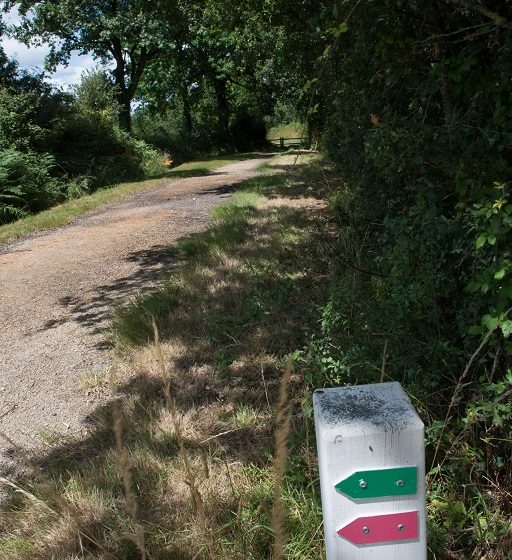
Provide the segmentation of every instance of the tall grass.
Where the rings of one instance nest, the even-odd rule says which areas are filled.
[[[274,534],[273,555],[273,560],[281,560],[283,557],[284,548],[286,541],[285,521],[286,515],[282,505],[282,490],[288,453],[288,441],[290,433],[291,419],[291,411],[288,403],[289,395],[289,386],[292,370],[291,360],[287,365],[281,379],[276,417],[275,438],[275,452],[274,469],[275,473],[274,488],[274,502],[272,514],[272,526]]]

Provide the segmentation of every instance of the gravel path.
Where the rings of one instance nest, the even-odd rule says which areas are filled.
[[[178,180],[132,195],[120,203],[107,206],[83,216],[68,226],[33,236],[0,248],[0,430],[17,442],[30,447],[50,439],[52,433],[79,432],[86,429],[85,417],[106,397],[88,386],[87,380],[103,374],[109,367],[112,360],[106,337],[112,306],[124,300],[138,290],[156,281],[167,259],[165,248],[178,238],[208,228],[211,208],[225,201],[232,186],[256,174],[256,168],[266,160],[259,158],[225,166],[206,176]],[[0,440],[0,475],[8,473],[12,465],[12,450]]]

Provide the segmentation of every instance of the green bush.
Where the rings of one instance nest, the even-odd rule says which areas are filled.
[[[41,141],[44,135],[44,131],[35,121],[37,110],[37,100],[32,93],[23,93],[15,94],[5,89],[0,88],[0,149],[12,148],[22,150],[34,148],[34,144]]]
[[[37,154],[33,152],[22,153],[12,148],[0,150],[0,224],[15,220],[27,214],[43,210],[63,199],[63,185],[50,175],[55,164],[53,156],[46,154]]]
[[[165,162],[168,158],[167,155],[154,148],[142,140],[136,140],[130,137],[129,141],[133,148],[133,156],[138,162],[138,164],[141,168],[143,177],[148,178],[158,177],[164,175],[168,169]]]
[[[179,112],[174,112],[170,110],[161,115],[157,115],[143,109],[139,109],[135,114],[133,120],[133,129],[135,137],[149,145],[153,146],[162,151],[168,153],[174,163],[180,163],[190,159],[197,153],[201,151],[199,146],[195,143],[194,138],[183,129],[182,116]]]
[[[449,21],[420,24],[413,3],[399,10],[397,2],[374,1],[354,24],[348,26],[326,13],[327,36],[337,37],[336,48],[327,52],[324,77],[320,78],[313,121],[323,134],[323,145],[354,194],[349,216],[346,204],[333,207],[340,225],[349,218],[360,239],[366,239],[360,255],[379,276],[374,280],[375,310],[368,309],[374,331],[391,333],[388,350],[394,373],[403,380],[441,389],[446,386],[445,371],[456,377],[480,342],[474,336],[486,336],[489,325],[501,324],[510,305],[506,283],[508,276],[508,234],[507,213],[493,204],[507,208],[507,185],[512,178],[510,121],[502,100],[512,96],[511,82],[497,77],[509,74],[512,33],[504,29],[493,32],[493,43],[486,42],[488,30],[473,41],[448,39],[439,52],[433,37],[438,33],[450,33],[471,25],[486,26],[486,17],[456,9]],[[502,330],[489,338],[485,351],[506,347]],[[508,370],[508,350],[496,364],[500,376]],[[483,370],[474,367],[468,380],[477,381]],[[503,186],[503,194],[492,187],[497,182]],[[481,318],[489,316],[488,325],[481,326]],[[476,239],[482,239],[480,249],[475,249]],[[422,37],[424,48],[419,48],[418,37]],[[492,274],[504,275],[494,281]]]
[[[95,72],[87,74],[75,91],[75,96],[54,90],[39,77],[20,74],[14,63],[7,86],[0,84],[0,223],[5,223],[44,209],[69,198],[78,198],[99,188],[122,182],[161,176],[166,172],[165,155],[141,140],[137,140],[118,129],[113,90],[105,73]]]
[[[81,176],[90,176],[90,189],[94,189],[119,182],[143,178],[142,155],[128,135],[118,130],[108,115],[104,117],[100,113],[86,112],[75,112],[59,120],[48,134],[48,149],[55,157],[61,175],[70,178]]]
[[[47,129],[35,124],[33,100],[30,96],[17,97],[3,93],[8,102],[0,108],[0,129],[3,133],[0,149],[2,223],[17,219],[27,214],[37,212],[67,198],[76,198],[100,188],[122,182],[161,176],[167,171],[164,155],[141,140],[137,140],[120,130],[108,112],[68,110],[52,121],[51,127]],[[45,151],[39,151],[44,145]]]

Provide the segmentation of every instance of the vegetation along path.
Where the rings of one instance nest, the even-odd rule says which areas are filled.
[[[107,206],[85,215],[68,226],[24,239],[0,248],[0,373],[0,429],[18,443],[31,445],[50,438],[53,432],[87,430],[84,420],[104,396],[89,381],[105,374],[110,366],[111,357],[106,332],[112,307],[156,281],[166,258],[162,258],[162,248],[184,235],[205,229],[210,221],[210,209],[227,199],[232,186],[257,174],[257,168],[265,162],[264,156],[224,166],[205,176],[182,179],[132,195],[120,203]],[[0,442],[0,475],[9,468],[7,444]]]

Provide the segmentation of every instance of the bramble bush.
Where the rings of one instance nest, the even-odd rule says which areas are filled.
[[[11,148],[0,150],[0,225],[20,218],[28,214],[42,210],[60,201],[63,195],[62,184],[50,174],[55,165],[55,160],[51,155],[32,152],[23,153]]]

